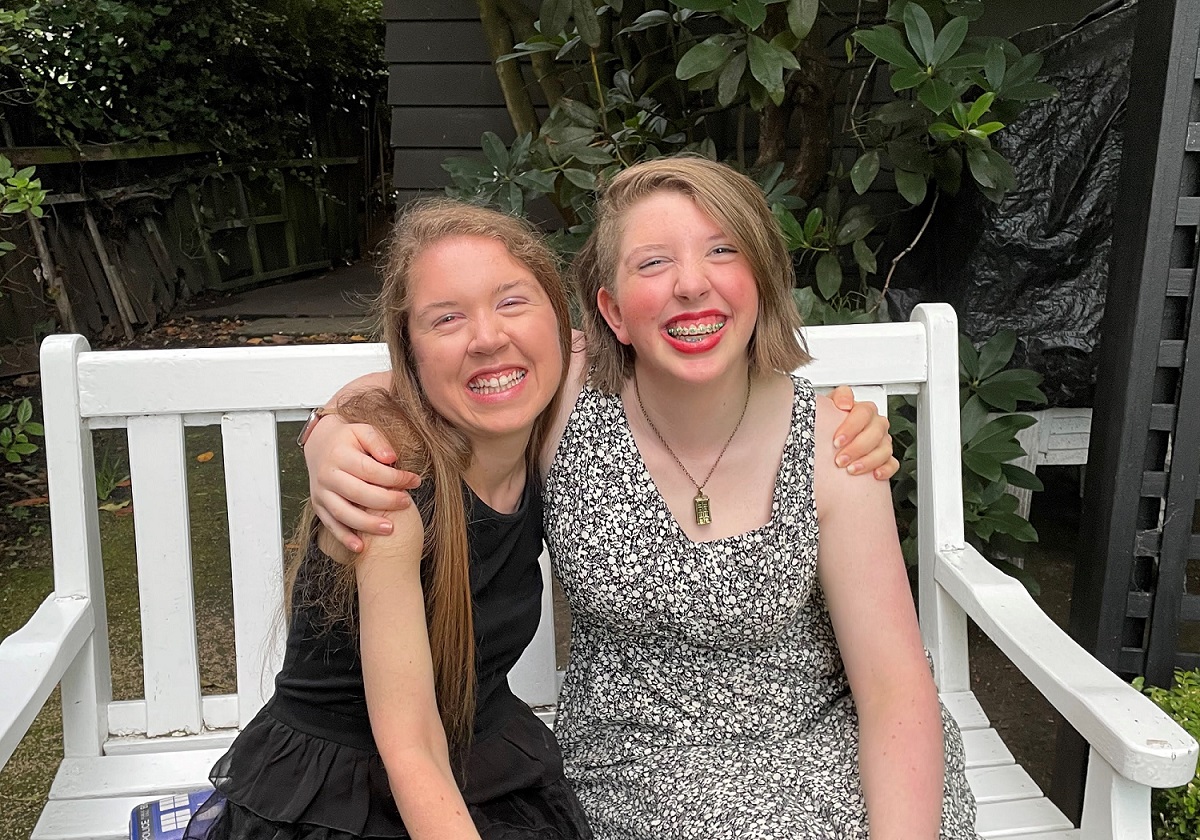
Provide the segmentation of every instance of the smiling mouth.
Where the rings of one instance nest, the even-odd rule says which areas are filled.
[[[692,324],[685,326],[671,326],[666,329],[667,334],[672,338],[689,343],[695,343],[721,330],[725,325],[725,321],[722,320],[707,324]]]
[[[528,371],[522,370],[514,370],[502,375],[496,376],[481,376],[471,380],[467,386],[473,393],[483,395],[491,395],[500,393],[513,387],[526,377]]]

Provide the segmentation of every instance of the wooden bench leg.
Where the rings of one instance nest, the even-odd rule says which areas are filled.
[[[1081,836],[1088,839],[1119,838],[1123,840],[1151,840],[1150,807],[1151,789],[1122,777],[1092,748],[1089,755],[1081,828]]]

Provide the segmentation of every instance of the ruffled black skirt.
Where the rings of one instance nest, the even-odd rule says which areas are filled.
[[[271,701],[243,731],[209,774],[217,790],[193,817],[183,840],[350,840],[409,837],[395,805],[382,760],[369,741],[357,743],[350,728],[339,732],[337,741],[304,729],[325,729],[332,721],[320,721],[321,727],[310,727],[284,704]],[[578,799],[563,775],[557,744],[549,730],[524,706],[520,715],[514,715],[503,729],[474,744],[465,775],[464,799],[483,840],[590,840],[592,835]]]

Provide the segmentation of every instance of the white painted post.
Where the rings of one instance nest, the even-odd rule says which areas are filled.
[[[957,317],[949,304],[919,304],[914,310],[910,319],[925,325],[928,366],[927,378],[917,398],[919,602],[922,638],[934,661],[935,680],[941,693],[968,691],[970,687],[965,613],[935,581],[936,549],[962,547],[964,543],[962,500]]]
[[[130,417],[128,421],[129,459],[135,522],[135,535],[142,630],[147,735],[151,737],[181,732],[191,734],[201,732],[202,723],[186,471],[187,466],[182,416],[175,414]]]
[[[61,682],[65,757],[99,756],[108,731],[108,705],[112,697],[109,643],[91,433],[80,411],[78,358],[90,349],[86,339],[77,335],[58,335],[45,338],[40,353],[42,379],[45,444],[51,517],[55,593],[60,597],[75,596],[89,598],[95,628],[77,660],[66,671]]]
[[[273,692],[273,679],[281,666],[284,651],[283,546],[276,420],[271,412],[229,413],[221,416],[231,557],[237,673],[238,727],[244,726],[255,716]]]
[[[1083,811],[1080,827],[1081,838],[1118,838],[1122,840],[1151,840],[1150,809],[1151,789],[1120,776],[1092,746],[1089,751]]]

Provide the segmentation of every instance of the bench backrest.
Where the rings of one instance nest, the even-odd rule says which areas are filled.
[[[79,336],[52,336],[43,343],[42,370],[56,593],[89,597],[94,605],[95,635],[63,678],[64,744],[68,757],[112,753],[114,737],[131,751],[187,749],[217,731],[225,738],[255,715],[270,693],[283,648],[280,613],[285,532],[281,517],[277,424],[299,420],[351,378],[388,367],[384,347],[369,344],[146,351],[93,352]],[[962,545],[957,382],[957,331],[953,311],[946,305],[919,306],[911,323],[809,329],[806,336],[815,361],[802,372],[820,388],[846,382],[885,411],[888,393],[918,393],[921,456],[919,533],[922,549]],[[229,695],[203,696],[197,650],[184,429],[195,425],[219,425],[224,455],[238,689]],[[144,699],[113,702],[92,439],[92,431],[121,427],[127,432],[134,512],[145,682]],[[546,586],[542,627],[511,679],[515,690],[531,705],[553,704],[557,691],[550,586]],[[966,684],[966,644],[941,645],[939,635],[959,636],[961,619],[941,616],[932,577],[921,576],[923,630],[941,681]]]

